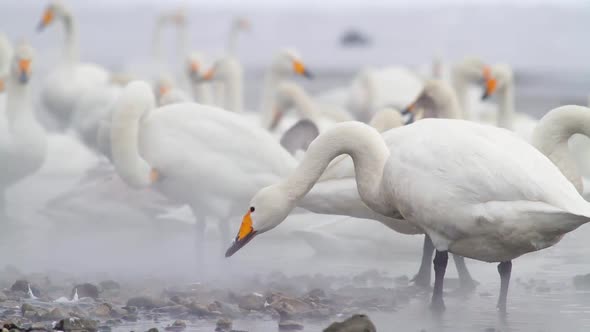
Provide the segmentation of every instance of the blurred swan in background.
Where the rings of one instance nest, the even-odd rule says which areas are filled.
[[[71,118],[77,101],[87,90],[103,86],[109,82],[110,76],[108,72],[97,65],[80,63],[79,58],[77,24],[74,17],[66,6],[58,1],[53,1],[47,7],[39,25],[40,31],[58,19],[64,28],[65,40],[61,62],[50,72],[45,81],[41,93],[41,100],[46,110],[53,115],[59,128],[64,129],[70,126]]]
[[[352,116],[345,111],[335,106],[319,102],[315,100],[299,85],[295,82],[291,81],[283,81],[278,85],[275,98],[275,102],[273,108],[275,122],[271,124],[270,130],[274,130],[283,123],[288,112],[295,112],[294,116],[291,116],[292,121],[289,121],[286,125],[293,122],[294,119],[308,119],[317,125],[321,131],[334,123],[353,120]]]
[[[236,17],[232,22],[230,30],[227,41],[226,53],[230,56],[236,56],[237,50],[238,37],[240,33],[250,31],[251,27],[250,22],[246,18],[240,17]]]
[[[498,266],[501,282],[498,308],[505,313],[512,264],[511,260],[525,254],[555,245],[567,233],[590,221],[590,206],[580,195],[554,164],[536,149],[507,130],[460,120],[426,119],[410,125],[388,131],[382,136],[369,126],[356,122],[341,123],[322,134],[311,144],[302,162],[290,176],[262,189],[251,199],[234,242],[225,254],[230,257],[255,237],[278,226],[316,183],[332,159],[342,154],[349,154],[355,163],[356,181],[360,196],[365,204],[379,214],[392,217],[405,216],[410,223],[425,230],[432,240],[437,251],[434,261],[435,281],[432,299],[432,309],[444,310],[443,283],[449,251],[467,257],[488,262],[501,262]],[[495,168],[496,172],[489,172],[490,167]],[[423,145],[426,136],[429,143]],[[462,167],[456,167],[459,160]]]
[[[252,120],[261,124],[263,128],[270,128],[276,116],[272,109],[276,93],[277,86],[283,81],[294,74],[310,78],[312,77],[310,73],[305,67],[301,59],[294,51],[288,50],[281,50],[275,56],[266,72],[264,82],[262,93],[263,95],[260,108],[257,112],[261,115],[254,113],[247,116],[252,116]],[[221,81],[226,88],[226,99],[224,103],[229,111],[243,111],[243,79],[242,68],[238,61],[232,57],[224,57],[215,61],[212,67],[202,78],[207,81]]]
[[[8,39],[4,34],[0,32],[0,110],[3,110],[5,101],[4,96],[4,92],[6,88],[6,82],[10,74],[10,67],[12,59],[13,53],[12,45]]]
[[[45,130],[36,119],[32,104],[32,95],[30,89],[30,81],[34,66],[33,57],[33,50],[28,44],[22,44],[15,49],[13,58],[10,63],[9,74],[6,84],[7,89],[5,111],[0,116],[0,156],[3,160],[2,165],[3,170],[0,174],[1,195],[0,202],[3,214],[5,206],[5,199],[4,195],[7,188],[39,170],[44,162],[47,152],[47,142]]]

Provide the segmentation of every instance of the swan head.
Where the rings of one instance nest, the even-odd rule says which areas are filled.
[[[206,81],[221,81],[229,79],[236,73],[238,73],[242,71],[240,64],[232,57],[224,57],[215,61],[212,67],[206,72],[205,72],[201,78],[201,80]]]
[[[502,64],[491,66],[485,66],[483,70],[483,84],[484,92],[482,96],[483,101],[491,96],[497,91],[507,86],[513,79],[513,73],[509,65]]]
[[[283,76],[288,76],[293,74],[297,75],[302,76],[309,79],[313,78],[313,74],[308,70],[299,56],[295,51],[291,50],[281,50],[275,57],[273,61],[271,66],[271,70],[276,74]]]
[[[225,256],[230,257],[252,240],[256,236],[272,229],[277,226],[284,220],[285,220],[290,212],[294,207],[294,203],[289,197],[288,192],[279,184],[261,189],[253,198],[243,219],[237,235],[229,249],[226,252]]]
[[[156,98],[159,102],[162,98],[164,96],[174,88],[174,82],[171,76],[167,75],[162,75],[155,81],[154,88],[154,93],[156,97]]]
[[[425,80],[423,90],[418,96],[415,101],[403,110],[402,114],[414,113],[418,110],[422,110],[426,113],[428,117],[438,117],[438,112],[442,107],[454,102],[450,99],[455,96],[452,88],[449,84],[442,80],[435,79]]]
[[[23,85],[28,83],[30,79],[32,71],[33,54],[34,52],[31,46],[25,43],[23,43],[16,48],[11,66],[11,77],[16,80],[16,82]]]
[[[40,22],[36,30],[41,31],[45,28],[50,25],[54,22],[56,18],[64,18],[70,16],[69,11],[62,2],[58,1],[52,1],[46,8],[44,12]]]
[[[199,74],[202,69],[204,64],[203,57],[200,53],[194,52],[188,55],[186,62],[187,74],[191,81],[196,82],[200,80]]]
[[[251,25],[249,20],[243,17],[237,17],[233,20],[232,24],[232,28],[237,31],[248,31],[251,29]]]

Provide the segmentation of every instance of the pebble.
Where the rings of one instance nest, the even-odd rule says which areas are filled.
[[[168,331],[183,331],[185,328],[186,330],[186,322],[185,322],[181,320],[177,320],[171,325],[166,327],[165,330]]]
[[[368,316],[361,314],[357,314],[341,322],[335,322],[328,327],[322,332],[376,332],[376,327],[371,321]]]

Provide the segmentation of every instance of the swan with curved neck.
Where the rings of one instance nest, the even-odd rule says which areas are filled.
[[[424,81],[424,87],[418,98],[405,109],[402,113],[405,114],[410,112],[414,114],[418,111],[422,111],[424,112],[420,115],[425,118],[435,118],[458,119],[462,119],[462,112],[455,92],[449,84],[441,80],[432,79]]]
[[[0,175],[0,188],[3,194],[6,189],[23,178],[36,172],[42,165],[45,159],[47,150],[47,143],[45,130],[35,118],[30,87],[30,80],[33,73],[33,50],[29,45],[23,44],[16,47],[10,67],[10,73],[7,83],[6,107],[5,114],[1,114],[3,127],[0,136],[0,156],[3,160],[2,171]],[[4,202],[2,196],[2,207]]]
[[[282,222],[317,181],[332,159],[342,154],[349,154],[354,162],[357,186],[363,202],[375,212],[385,216],[393,216],[399,213],[429,235],[437,250],[435,261],[435,283],[432,301],[434,309],[443,309],[442,285],[449,251],[467,257],[488,262],[500,262],[501,289],[498,305],[501,310],[505,310],[512,260],[526,253],[543,249],[555,244],[567,233],[590,221],[590,206],[553,163],[536,149],[506,130],[460,120],[426,119],[407,126],[389,131],[381,137],[373,128],[354,122],[339,124],[319,136],[310,146],[303,160],[293,173],[275,184],[260,190],[251,200],[233,245],[228,250],[225,256],[231,256],[256,236],[272,229]]]
[[[243,72],[242,67],[235,57],[227,56],[214,62],[213,66],[204,74],[203,79],[205,80],[223,84],[225,99],[222,108],[235,112],[243,112],[243,93],[242,89],[243,81]]]
[[[106,85],[109,81],[109,74],[102,68],[95,65],[79,63],[78,39],[77,32],[77,25],[74,17],[66,6],[62,3],[58,1],[53,1],[47,7],[39,25],[39,30],[42,30],[57,20],[61,22],[65,31],[65,44],[63,50],[62,61],[60,65],[48,75],[41,92],[42,101],[46,109],[53,114],[61,128],[67,128],[70,124],[75,105],[78,99],[88,90]]]
[[[194,100],[198,103],[208,105],[212,105],[213,101],[213,97],[210,85],[203,83],[200,77],[202,71],[205,67],[205,59],[204,55],[198,52],[193,52],[188,55],[186,62],[187,74],[190,83],[192,95]]]

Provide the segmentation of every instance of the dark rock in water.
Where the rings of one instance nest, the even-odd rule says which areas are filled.
[[[26,311],[34,311],[35,309],[31,304],[25,303],[21,306],[21,315],[24,316]]]
[[[107,280],[99,283],[100,288],[103,290],[107,291],[120,290],[120,284],[115,281],[111,280]]]
[[[575,288],[581,290],[590,290],[590,274],[585,274],[587,275],[578,275],[573,278],[573,283]]]
[[[93,332],[97,331],[97,325],[98,327],[97,321],[92,320],[88,319],[76,318],[67,318],[59,321],[54,328],[55,330],[59,330],[67,332],[72,331],[84,331]]]
[[[313,307],[312,305],[296,298],[292,298],[280,293],[272,293],[267,299],[268,304],[270,307],[278,312],[282,320],[291,319],[294,317],[300,317],[312,311]]]
[[[146,332],[158,332],[160,331],[156,328],[151,328]]]
[[[74,298],[74,296],[76,292],[77,291],[79,299],[80,298],[88,297],[96,300],[99,296],[100,290],[99,292],[99,288],[95,285],[88,283],[85,283],[81,284],[75,285],[71,292],[71,297],[69,298]]]
[[[294,331],[303,330],[304,326],[301,324],[297,322],[290,320],[283,320],[278,323],[279,331]]]
[[[14,292],[23,292],[27,294],[29,293],[29,286],[34,296],[38,297],[41,296],[41,292],[38,287],[34,286],[36,285],[31,285],[27,280],[21,279],[22,280],[18,280],[11,286],[10,290]]]
[[[232,321],[228,318],[222,318],[217,321],[215,331],[218,332],[227,332],[231,331],[232,325]]]
[[[340,42],[342,46],[349,46],[347,47],[354,46],[358,47],[361,46],[365,46],[369,45],[371,41],[369,37],[363,33],[357,30],[349,30],[342,35],[340,39]]]
[[[171,325],[166,327],[165,330],[168,331],[183,331],[185,328],[186,330],[186,322],[185,322],[181,320],[177,320]]]
[[[126,315],[125,315],[121,318],[124,320],[130,322],[137,322],[139,319],[138,315],[135,313],[131,313]]]
[[[360,315],[354,315],[342,322],[337,322],[332,324],[322,332],[376,332],[376,328],[374,325],[366,315],[358,314]]]
[[[127,302],[127,307],[133,306],[134,307],[146,309],[151,309],[165,306],[166,304],[164,301],[146,296],[137,296],[139,297],[134,297],[129,299]]]
[[[264,309],[266,300],[264,296],[260,294],[254,293],[244,295],[240,295],[230,294],[230,298],[235,301],[240,308],[246,310],[256,311],[260,311]]]

